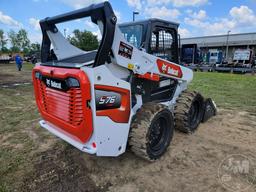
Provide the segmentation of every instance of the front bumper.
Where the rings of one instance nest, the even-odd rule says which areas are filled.
[[[85,152],[91,154],[96,154],[97,148],[95,147],[93,147],[93,145],[89,143],[84,144],[79,142],[72,138],[62,131],[60,130],[62,129],[58,128],[51,124],[46,121],[42,120],[38,122],[39,123],[41,127],[46,129],[53,134],[58,137],[62,139],[75,147],[83,152]]]

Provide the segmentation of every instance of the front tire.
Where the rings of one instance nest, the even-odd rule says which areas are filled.
[[[152,161],[160,158],[166,151],[171,141],[173,136],[174,124],[173,116],[171,112],[164,105],[155,103],[145,103],[137,113],[131,125],[129,145],[131,146],[131,150],[137,155],[145,159]]]
[[[191,91],[184,91],[179,97],[176,102],[175,111],[174,109],[175,124],[175,128],[182,132],[187,133],[192,133],[196,130],[200,123],[202,119],[204,111],[204,100],[203,96],[199,93],[195,91],[189,92]]]

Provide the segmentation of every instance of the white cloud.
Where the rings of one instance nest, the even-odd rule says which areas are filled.
[[[184,23],[191,26],[196,27],[204,27],[209,23],[207,22],[202,22],[201,20],[187,17],[184,18]]]
[[[39,19],[31,18],[29,19],[29,23],[32,27],[33,25],[33,28],[37,31],[39,31],[40,30]]]
[[[197,28],[199,36],[200,35],[217,35],[225,33],[229,30],[234,29],[236,24],[231,20],[225,19],[224,18],[217,21],[216,22],[204,21],[198,19],[190,18],[186,17],[184,20],[185,24],[192,26],[196,28]]]
[[[29,40],[30,38],[31,43],[41,43],[42,39],[42,34],[37,32],[35,33],[29,32],[28,35]]]
[[[6,15],[2,12],[0,10],[0,23],[14,27],[22,27],[23,25],[19,22],[15,20],[11,17],[7,15]]]
[[[59,0],[66,4],[76,9],[77,9],[89,6],[89,5],[94,4],[100,3],[106,1],[104,0]]]
[[[198,34],[211,35],[226,34],[229,29],[232,33],[236,33],[243,32],[249,29],[256,27],[256,16],[253,11],[246,6],[242,5],[239,7],[235,7],[231,8],[229,12],[229,16],[224,18],[217,18],[213,21],[205,15],[206,17],[206,21],[204,15],[203,11],[200,15],[200,11],[197,13],[195,13],[188,11],[188,14],[191,16],[185,18],[184,21],[186,24],[192,26],[197,30]]]
[[[179,35],[180,33],[181,38],[184,38],[192,36],[191,35],[190,31],[188,29],[184,28],[179,28],[178,31]]]
[[[173,5],[177,7],[190,6],[200,6],[208,3],[208,0],[172,0]]]
[[[194,6],[200,6],[208,3],[208,0],[147,0],[149,6],[159,5],[166,4],[171,4],[176,7],[192,6],[196,7]]]
[[[127,0],[128,5],[131,7],[136,9],[137,10],[141,10],[142,6],[142,4],[141,0]]]
[[[121,19],[121,13],[119,11],[115,10],[114,11],[114,12],[117,18],[117,22],[120,23]]]
[[[70,28],[69,27],[65,27],[63,30],[63,34],[65,38],[66,37],[68,36],[70,32]]]
[[[179,10],[175,9],[169,9],[164,6],[160,7],[161,8],[157,7],[152,7],[148,8],[148,6],[145,10],[145,15],[150,17],[151,18],[158,18],[168,20],[173,20],[177,21],[180,14],[181,14]]]
[[[98,40],[100,41],[102,38],[102,36],[100,30],[99,29],[96,31],[92,32],[94,36],[95,35],[96,35]]]
[[[229,12],[232,17],[237,23],[242,24],[248,24],[250,25],[255,24],[256,18],[256,16],[253,11],[246,6],[242,5],[239,7],[234,7],[229,11],[231,12]]]
[[[85,20],[85,24],[88,28],[92,29],[96,27],[96,24],[95,24],[89,20]]]
[[[198,12],[194,12],[190,10],[189,9],[188,13],[190,16],[191,17],[195,19],[202,20],[206,19],[207,17],[206,11],[204,10],[199,10]]]

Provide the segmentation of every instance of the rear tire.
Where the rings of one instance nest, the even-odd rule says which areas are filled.
[[[145,103],[137,113],[131,125],[129,144],[131,146],[131,150],[137,155],[147,160],[152,161],[160,158],[166,151],[172,139],[173,135],[174,125],[173,116],[171,112],[164,105],[155,103]]]
[[[176,102],[175,111],[174,109],[175,124],[175,128],[182,132],[187,133],[192,133],[196,130],[200,123],[202,119],[204,111],[204,100],[203,96],[199,93],[195,91],[189,92],[191,91],[184,91],[179,97]]]

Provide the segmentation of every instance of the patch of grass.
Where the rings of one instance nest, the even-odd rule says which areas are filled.
[[[5,131],[7,130],[14,131],[18,129],[22,126],[26,126],[30,124],[32,122],[29,122],[31,120],[35,119],[39,117],[34,99],[34,96],[32,90],[32,85],[28,85],[26,86],[21,86],[14,88],[0,88],[0,99],[1,97],[0,108],[2,109],[0,112],[0,124],[2,125],[0,128],[0,133]],[[28,121],[28,122],[29,123],[24,124],[24,123]]]
[[[10,191],[6,185],[5,183],[0,183],[0,192],[9,192]]]
[[[0,88],[0,98],[1,96],[0,105],[0,143],[1,141],[0,150],[0,191],[13,191],[13,189],[18,188],[18,184],[29,169],[29,167],[31,160],[31,155],[32,151],[36,150],[37,144],[30,138],[28,134],[25,130],[29,128],[34,126],[33,123],[35,119],[40,118],[35,104],[34,97],[32,90],[32,85],[25,85],[12,88]]]
[[[31,63],[27,62],[26,61],[23,65],[23,69],[27,71],[32,71],[32,69],[33,69],[35,65]]]
[[[213,98],[217,105],[218,106],[224,108],[238,108],[242,110],[246,110],[252,112],[256,112],[256,76],[250,75],[229,74],[221,73],[197,72],[194,73],[194,78],[191,84],[190,83],[189,89],[198,91],[202,93],[205,97],[209,97]]]
[[[0,84],[7,84],[23,82],[31,82],[32,78],[31,72],[34,66],[33,64],[29,63],[24,63],[21,71],[17,71],[16,65],[13,63],[9,63],[11,64],[0,64]]]

